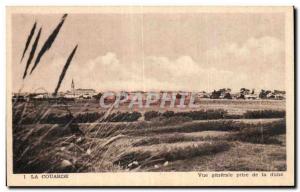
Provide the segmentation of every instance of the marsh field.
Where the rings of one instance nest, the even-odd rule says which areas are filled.
[[[41,173],[94,172],[122,172],[185,171],[286,171],[286,137],[285,100],[199,100],[200,107],[195,109],[161,108],[155,105],[145,109],[134,108],[129,110],[125,105],[117,109],[101,109],[96,100],[55,101],[39,101],[17,102],[13,103],[12,115],[13,119],[13,167],[14,173]]]

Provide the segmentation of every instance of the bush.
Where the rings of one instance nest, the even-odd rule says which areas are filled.
[[[218,109],[216,110],[208,110],[204,111],[204,110],[197,111],[183,112],[179,112],[174,115],[178,116],[189,117],[194,120],[201,120],[218,119],[223,119],[224,117],[227,113],[228,112],[222,109]]]
[[[47,116],[40,120],[40,123],[47,124],[65,124],[69,122],[73,119],[73,116],[70,114],[59,114],[51,113],[47,115]]]
[[[228,150],[231,147],[229,142],[225,141],[225,142],[220,141],[218,142],[200,142],[187,145],[169,147],[165,146],[165,147],[154,150],[137,150],[129,151],[121,155],[113,164],[120,165],[125,168],[129,163],[134,161],[138,161],[142,167],[150,166],[157,163],[162,163],[166,161],[173,161],[191,158],[198,156],[214,155],[214,154]]]
[[[249,111],[245,112],[243,116],[244,116],[244,118],[254,119],[255,118],[284,118],[285,116],[285,111],[266,110],[261,110],[257,111]]]
[[[287,133],[286,132],[286,125],[285,120],[280,120],[280,121],[262,124],[263,123],[258,124],[255,126],[247,127],[239,130],[238,133],[233,134],[229,139],[231,140],[235,140],[252,143],[271,144],[277,144],[281,142],[277,140],[274,137],[274,136]]]
[[[162,137],[149,137],[143,138],[132,144],[134,147],[139,146],[147,146],[156,144],[169,143],[185,142],[188,141],[196,141],[200,139],[196,137],[183,136],[185,135],[183,135],[178,133],[174,133],[174,135],[169,135]]]
[[[242,119],[243,117],[243,115],[237,114],[225,114],[224,117],[224,119]]]
[[[224,117],[227,113],[228,112],[223,109],[219,109],[217,110],[208,110],[206,111],[207,119],[220,119],[224,118]]]
[[[89,123],[94,122],[101,118],[104,114],[105,113],[101,113],[95,112],[90,113],[84,112],[86,113],[80,113],[75,116],[75,122],[80,123]]]
[[[192,121],[193,119],[189,118],[191,117],[178,116],[174,116],[169,118],[165,118],[161,116],[151,119],[151,125],[154,126],[158,127],[162,126],[171,125],[177,125],[183,123]]]
[[[139,112],[131,112],[133,113],[127,112],[123,113],[119,112],[115,113],[113,113],[108,116],[105,120],[105,121],[114,122],[131,122],[136,121],[143,115]]]
[[[17,123],[21,120],[22,124],[32,124],[36,122],[37,121],[42,124],[64,124],[68,123],[74,119],[74,123],[91,123],[95,122],[99,119],[105,115],[102,111],[101,113],[95,112],[82,112],[84,113],[79,113],[74,116],[70,114],[62,113],[64,114],[51,113],[47,115],[43,118],[39,120],[39,117],[30,116],[26,116],[21,119],[20,115],[20,113],[16,113],[13,120],[15,124]],[[113,113],[108,116],[105,120],[105,121],[110,122],[131,122],[136,121],[142,116],[141,113],[137,112],[131,112],[133,113],[125,112],[126,113],[116,112],[118,113]]]
[[[163,117],[168,118],[173,117],[175,115],[174,111],[165,111],[162,115]]]
[[[144,118],[147,122],[148,121],[154,118],[161,116],[161,113],[157,111],[148,111],[144,113]]]
[[[166,119],[174,117],[182,117],[189,118],[193,120],[202,120],[217,119],[221,119],[228,118],[228,115],[226,110],[222,109],[218,109],[214,110],[205,110],[195,111],[179,112],[175,113],[174,111],[166,111],[163,113],[162,113],[155,111],[151,111],[147,112],[144,114],[145,118],[147,121],[155,119],[161,119],[157,117],[161,117]]]
[[[242,127],[248,126],[247,125],[247,124],[243,125],[242,123],[236,123],[232,121],[207,121],[209,122],[203,121],[205,122],[185,122],[184,124],[180,124],[178,123],[174,125],[170,125],[164,126],[163,124],[159,126],[156,125],[152,127],[141,127],[137,130],[129,129],[131,130],[125,130],[122,134],[127,134],[132,136],[150,134],[155,134],[172,133],[176,132],[181,133],[186,133],[202,131],[234,131],[238,130]]]
[[[184,159],[188,158],[192,158],[198,156],[213,155],[217,153],[229,150],[230,146],[231,145],[227,142],[220,141],[218,142],[209,142],[205,143],[195,144],[185,147],[179,147],[172,150],[168,150],[164,152],[160,153],[160,157],[163,158],[168,161],[172,161]]]

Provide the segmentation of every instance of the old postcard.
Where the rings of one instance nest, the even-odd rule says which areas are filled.
[[[294,92],[293,7],[139,7],[7,7],[7,186],[294,186],[294,157]]]

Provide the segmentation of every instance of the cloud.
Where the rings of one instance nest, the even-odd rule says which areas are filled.
[[[205,90],[210,91],[214,89],[225,88],[231,88],[237,90],[242,87],[253,88],[284,89],[284,74],[285,64],[284,43],[273,37],[265,36],[258,38],[251,38],[242,44],[232,43],[221,45],[217,45],[201,54],[202,58],[196,61],[190,55],[181,55],[174,59],[166,57],[150,56],[146,56],[140,61],[131,62],[127,63],[118,58],[116,54],[111,51],[90,60],[85,63],[77,63],[75,58],[69,69],[62,85],[61,90],[69,90],[73,78],[77,88],[93,88],[97,90],[188,90]],[[48,64],[40,67],[39,74],[33,74],[31,78],[27,84],[31,87],[46,87],[49,92],[53,90],[58,80],[58,76],[66,59],[54,57]]]
[[[260,38],[251,38],[247,40],[244,44],[240,45],[234,44],[236,43],[227,44],[223,46],[219,46],[205,52],[203,57],[206,58],[207,64],[215,67],[221,70],[225,69],[234,72],[237,76],[244,77],[239,81],[237,78],[237,82],[232,82],[231,86],[235,87],[242,86],[248,87],[271,88],[284,89],[285,71],[285,54],[284,50],[285,46],[283,42],[276,38],[268,36],[265,36]]]

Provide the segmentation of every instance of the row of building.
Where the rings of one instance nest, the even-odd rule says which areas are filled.
[[[246,93],[237,92],[233,93],[229,92],[217,92],[219,91],[207,92],[202,91],[200,92],[176,92],[176,98],[179,99],[184,95],[185,98],[188,99],[194,94],[195,99],[244,99],[249,100],[266,99],[285,100],[285,91],[279,91],[275,90],[273,91],[269,91],[265,94],[259,93]],[[59,92],[55,98],[59,97],[69,99],[99,99],[103,93],[97,92],[93,89],[85,89],[79,88],[81,89],[76,89],[72,91]],[[28,93],[14,94],[13,97],[21,97],[33,99],[50,99],[55,97],[51,93],[45,92],[38,93]],[[137,94],[141,95],[144,101],[150,93],[152,94],[155,92],[147,92],[139,91],[127,92],[123,91],[123,95],[127,95],[127,100],[132,100]],[[173,92],[166,92],[160,91],[162,92],[156,92],[160,99],[165,92],[169,98],[173,96]],[[107,100],[114,100],[118,94],[117,92],[113,92],[115,93],[106,97]]]
[[[188,100],[193,93],[196,99],[206,98],[211,99],[250,99],[254,100],[259,99],[272,99],[281,100],[285,99],[285,91],[276,90],[272,91],[268,90],[260,90],[260,92],[256,92],[254,89],[250,90],[245,88],[241,88],[239,92],[232,92],[230,88],[224,88],[210,92],[201,91],[199,92],[185,92],[181,91],[177,92],[176,98],[179,99],[183,94]],[[93,89],[86,89],[80,88],[76,89],[74,82],[72,79],[71,90],[64,92],[58,92],[57,97],[61,97],[69,99],[93,99],[91,98],[99,99],[103,93],[98,92]],[[19,97],[17,98],[23,97],[35,99],[46,99],[53,98],[53,95],[45,90],[40,90],[35,93],[24,93],[14,94],[14,97]],[[130,92],[122,91],[124,95],[127,95],[129,101],[138,94],[142,94],[141,95],[144,101],[149,93],[154,93],[158,94],[160,99],[165,92],[169,98],[173,96],[174,92],[168,91],[151,92],[135,91]],[[107,97],[108,100],[114,100],[117,94],[115,91],[115,94]]]

